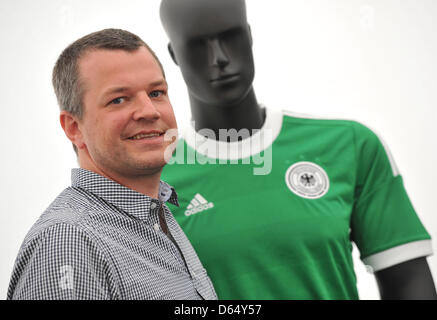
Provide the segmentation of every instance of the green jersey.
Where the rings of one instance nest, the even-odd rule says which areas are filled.
[[[192,243],[209,275],[220,299],[358,299],[352,255],[352,240],[357,245],[362,261],[377,271],[411,259],[432,254],[430,237],[412,207],[397,168],[385,145],[371,130],[354,121],[317,119],[266,109],[266,121],[261,130],[238,142],[225,143],[200,135],[190,128],[178,144],[177,150],[170,164],[165,167],[162,179],[174,186],[179,196],[180,208],[171,207],[172,212]]]

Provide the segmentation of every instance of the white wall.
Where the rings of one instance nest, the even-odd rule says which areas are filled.
[[[437,2],[433,0],[277,0],[262,1],[247,0],[249,19],[252,28],[256,69],[255,90],[260,101],[270,107],[323,116],[356,119],[377,130],[386,140],[403,175],[407,190],[420,217],[433,237],[437,239],[437,226],[435,194],[437,177],[435,166],[437,159],[434,125],[437,114],[437,64],[432,57],[437,57]],[[88,33],[109,27],[123,28],[139,35],[155,50],[165,66],[170,88],[170,95],[180,126],[187,124],[189,117],[188,101],[184,84],[177,67],[173,65],[166,51],[167,38],[161,27],[158,14],[159,0],[1,0],[0,7],[1,58],[0,63],[1,112],[0,139],[1,154],[0,249],[0,298],[4,298],[15,258],[25,234],[38,217],[63,188],[70,184],[70,168],[76,166],[74,153],[59,124],[57,105],[51,85],[51,69],[60,52],[70,43]],[[366,272],[354,251],[360,296],[364,299],[379,298],[373,276]],[[434,277],[437,277],[437,259],[430,256],[429,261]]]

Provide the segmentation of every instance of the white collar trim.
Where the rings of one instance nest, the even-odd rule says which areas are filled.
[[[249,137],[240,141],[232,142],[217,141],[212,137],[206,137],[196,132],[193,125],[188,126],[184,132],[183,137],[188,145],[199,153],[207,157],[212,158],[226,160],[235,160],[247,158],[258,154],[271,146],[281,131],[282,125],[283,115],[281,111],[266,108],[266,116],[265,121],[261,129],[253,131],[256,132]]]

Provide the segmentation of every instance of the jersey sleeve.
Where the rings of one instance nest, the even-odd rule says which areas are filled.
[[[356,158],[356,179],[354,207],[351,220],[351,236],[360,251],[361,260],[375,271],[381,270],[412,259],[427,256],[432,254],[431,238],[421,222],[412,205],[403,184],[403,181],[390,152],[385,144],[374,132],[362,125],[356,123],[354,128],[355,134]]]
[[[17,258],[14,268],[8,292],[8,299],[17,300],[101,300],[112,299],[115,295],[114,284],[108,263],[99,249],[83,231],[72,225],[58,224],[43,231],[29,242],[23,245]]]

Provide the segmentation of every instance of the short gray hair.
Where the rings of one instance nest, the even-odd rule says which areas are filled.
[[[146,47],[158,63],[165,79],[163,67],[156,55],[144,41],[136,35],[127,31],[119,29],[105,29],[87,35],[77,40],[68,46],[60,55],[54,67],[52,75],[52,82],[59,106],[62,111],[66,111],[76,116],[81,119],[83,115],[83,102],[84,86],[79,73],[79,61],[82,56],[89,51],[101,49],[112,50],[122,50],[132,52],[142,47]],[[77,148],[73,145],[74,149],[77,153]]]

